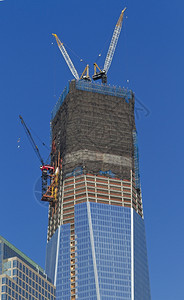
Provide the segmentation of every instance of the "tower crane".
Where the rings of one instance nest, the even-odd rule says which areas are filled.
[[[122,11],[119,18],[114,30],[112,38],[110,44],[105,61],[104,65],[103,70],[100,69],[96,63],[94,63],[94,75],[92,76],[93,80],[95,80],[102,79],[102,83],[107,83],[107,73],[110,67],[114,54],[117,44],[121,30],[122,26],[123,18],[126,7],[122,10]],[[98,72],[97,73],[97,68],[100,71]]]
[[[88,81],[92,81],[91,80],[89,76],[89,65],[86,66],[80,78],[79,77],[78,73],[71,60],[65,48],[63,43],[60,40],[56,34],[52,33],[52,34],[55,38],[58,46],[68,66],[71,72],[75,78],[76,80],[83,79]]]
[[[44,200],[43,197],[47,190],[48,186],[48,182],[49,174],[53,174],[54,170],[54,167],[51,166],[44,163],[43,159],[38,148],[38,147],[35,142],[31,134],[31,133],[23,119],[21,115],[19,115],[19,116],[21,123],[23,126],[27,136],[32,146],[34,151],[36,154],[38,158],[41,163],[40,170],[41,168],[42,174],[42,200]]]
[[[121,31],[124,13],[126,9],[127,8],[124,8],[121,13],[117,23],[114,30],[113,34],[107,54],[104,65],[103,70],[101,70],[97,64],[98,63],[94,63],[94,76],[93,74],[92,78],[94,81],[100,79],[102,79],[102,83],[107,83],[107,73],[110,67],[114,54],[117,44],[119,37]],[[60,40],[56,34],[52,33],[52,34],[55,38],[58,46],[69,68],[71,72],[75,78],[77,80],[81,79],[91,81],[91,79],[89,75],[89,65],[87,65],[82,74],[80,78],[79,77],[78,73],[73,64],[63,44]]]

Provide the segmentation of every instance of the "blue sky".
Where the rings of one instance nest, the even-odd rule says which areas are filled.
[[[149,111],[148,117],[141,110],[136,120],[138,132],[142,189],[147,239],[152,300],[179,300],[184,298],[183,284],[184,252],[184,240],[183,235],[184,223],[183,212],[184,208],[183,185],[184,145],[183,120],[184,100],[183,102],[184,52],[184,20],[183,15],[184,3],[180,1],[126,0],[63,1],[57,0],[4,0],[0,5],[0,89],[1,111],[0,125],[1,135],[1,203],[0,234],[19,248],[42,266],[44,267],[47,226],[47,207],[41,206],[34,196],[34,187],[40,175],[39,162],[28,141],[18,117],[20,113],[37,135],[49,145],[49,131],[50,113],[60,94],[72,76],[51,34],[56,33],[67,46],[67,50],[80,75],[86,63],[90,63],[92,75],[92,65],[101,52],[102,56],[97,61],[102,68],[113,30],[122,9],[127,6],[123,27],[111,67],[108,73],[108,82],[113,85],[129,87]],[[39,143],[35,138],[45,159],[49,153]],[[80,62],[80,57],[86,62]]]

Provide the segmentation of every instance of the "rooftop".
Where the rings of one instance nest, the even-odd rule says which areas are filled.
[[[105,84],[99,84],[92,82],[81,80],[76,80],[75,83],[75,87],[76,89],[90,92],[103,94],[105,95],[109,95],[122,98],[126,100],[125,101],[129,102],[130,98],[131,100],[133,96],[133,92],[130,90],[120,87],[107,85]],[[63,102],[65,98],[69,92],[70,88],[70,81],[63,91],[53,109],[51,113],[51,120],[53,120],[56,114]]]
[[[0,238],[0,243],[4,243],[6,245],[17,254],[18,257],[21,258],[31,266],[35,269],[44,274],[45,273],[43,269],[31,259],[21,251],[18,249],[4,238],[1,235]],[[12,256],[13,258],[13,255]]]

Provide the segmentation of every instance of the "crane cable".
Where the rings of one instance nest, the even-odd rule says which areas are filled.
[[[31,132],[35,135],[42,145],[43,146],[48,150],[50,151],[50,148],[46,145],[44,141],[42,140],[41,139],[36,133],[30,126],[27,126]]]

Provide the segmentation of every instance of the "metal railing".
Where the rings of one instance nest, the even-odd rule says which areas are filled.
[[[133,95],[132,91],[124,88],[113,86],[101,84],[93,83],[94,82],[89,82],[82,80],[76,80],[76,84],[75,85],[76,89],[86,91],[108,95],[119,97],[125,99],[126,102],[129,102],[130,99],[132,99]],[[51,120],[53,120],[56,114],[63,102],[66,96],[69,92],[69,91],[70,81],[63,91],[58,100],[51,113]]]
[[[80,81],[76,81],[76,89],[93,92],[95,93],[99,93],[107,95],[115,96],[124,98],[128,103],[131,98],[132,100],[132,91],[128,90],[124,88],[102,84],[97,84],[92,82],[88,82],[83,80],[78,80]]]

